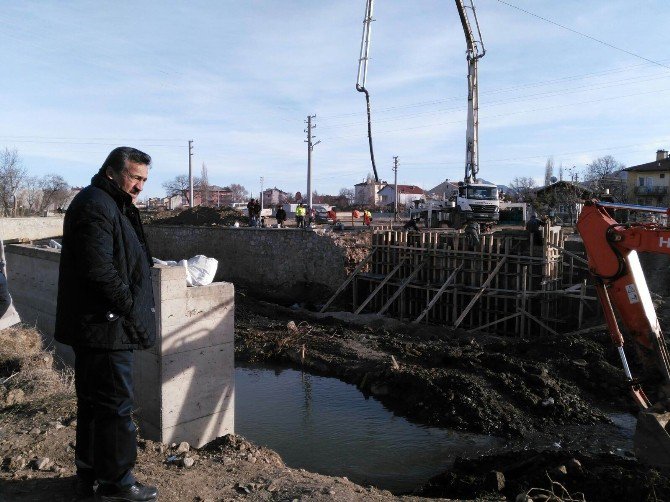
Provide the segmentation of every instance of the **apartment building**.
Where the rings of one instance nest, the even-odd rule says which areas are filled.
[[[628,189],[629,199],[638,205],[661,206],[667,206],[669,202],[668,195],[668,191],[670,184],[670,160],[667,150],[658,150],[656,153],[656,160],[652,162],[630,167],[625,169],[628,173]]]

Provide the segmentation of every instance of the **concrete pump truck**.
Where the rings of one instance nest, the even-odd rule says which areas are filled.
[[[478,60],[486,55],[473,2],[472,0],[455,0],[456,5],[464,32],[467,46],[468,77],[468,96],[466,138],[465,173],[464,182],[459,182],[457,188],[450,193],[446,193],[441,201],[418,203],[409,211],[412,217],[424,219],[427,227],[447,226],[458,229],[473,221],[485,227],[498,223],[500,207],[497,186],[478,179],[479,167],[478,134],[478,75],[477,68]],[[368,117],[368,134],[372,162],[374,168],[374,157],[372,153],[369,94],[365,86],[370,45],[370,35],[373,7],[373,0],[367,0],[358,72],[357,90],[366,94]],[[474,22],[470,23],[469,11]]]

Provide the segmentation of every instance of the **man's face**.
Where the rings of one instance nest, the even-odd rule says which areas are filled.
[[[124,192],[128,193],[132,198],[133,203],[135,202],[143,187],[148,178],[148,165],[128,161],[121,173],[111,173],[110,176]]]

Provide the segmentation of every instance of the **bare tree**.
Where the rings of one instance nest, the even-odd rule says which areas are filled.
[[[515,177],[509,184],[510,191],[518,202],[522,202],[533,203],[536,197],[536,190],[537,186],[534,179],[531,177]]]
[[[55,174],[49,174],[40,179],[40,187],[42,191],[42,199],[38,209],[41,212],[48,209],[52,204],[55,209],[62,207],[67,201],[70,195],[70,187],[69,185],[62,176]]]
[[[185,197],[190,207],[191,204],[190,198],[189,196],[190,184],[188,175],[177,175],[175,178],[162,184],[163,189],[165,190],[168,197],[179,196]],[[198,186],[200,182],[197,176],[194,180],[194,186]]]
[[[587,165],[584,174],[585,185],[597,196],[603,195],[607,189],[618,202],[624,202],[628,196],[626,194],[627,190],[626,181],[619,175],[619,171],[625,168],[625,164],[618,162],[612,155],[607,155],[596,159]]]
[[[198,189],[200,193],[201,205],[206,206],[210,206],[210,186],[208,180],[208,176],[206,164],[203,161],[200,180]]]
[[[240,184],[230,184],[228,188],[229,188],[231,192],[232,202],[243,202],[248,198],[249,194],[246,188]]]
[[[549,157],[546,162],[545,169],[545,180],[544,185],[547,186],[551,184],[552,182],[551,178],[553,177],[554,166],[554,162],[553,157]]]
[[[355,193],[353,189],[347,188],[341,188],[339,192],[339,197],[346,199],[348,205],[352,205],[354,203],[355,197]]]
[[[5,148],[0,154],[0,202],[5,216],[15,215],[18,191],[27,175],[26,170],[22,167],[22,163],[17,150]]]
[[[27,176],[24,181],[19,197],[22,203],[27,209],[28,213],[31,214],[35,212],[39,209],[42,198],[41,179],[35,176]]]

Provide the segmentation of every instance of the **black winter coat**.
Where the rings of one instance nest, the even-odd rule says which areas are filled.
[[[149,348],[154,345],[156,336],[154,300],[150,270],[152,263],[137,208],[133,205],[131,197],[105,176],[102,171],[93,177],[91,185],[85,188],[74,198],[65,215],[59,277],[55,340],[71,346],[116,350]]]

